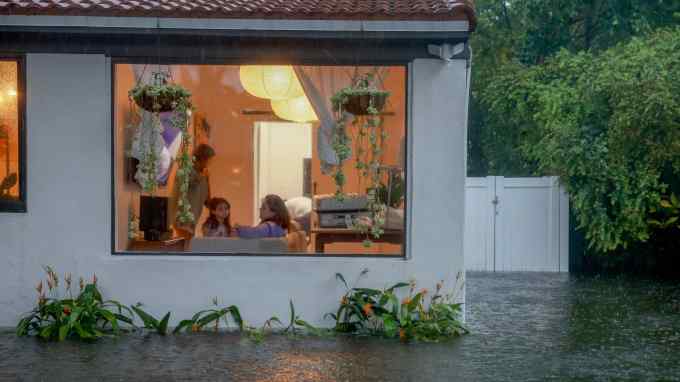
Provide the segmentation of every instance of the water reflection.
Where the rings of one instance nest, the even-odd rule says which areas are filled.
[[[0,380],[93,380],[186,381],[190,380],[271,381],[530,381],[680,380],[680,285],[654,283],[621,279],[582,279],[565,275],[516,273],[512,274],[469,274],[467,282],[467,312],[472,334],[448,343],[403,345],[395,341],[369,338],[306,338],[292,339],[285,336],[268,337],[262,344],[255,344],[237,335],[207,333],[163,337],[135,334],[94,344],[74,343],[47,344],[31,339],[17,339],[11,330],[0,333]]]

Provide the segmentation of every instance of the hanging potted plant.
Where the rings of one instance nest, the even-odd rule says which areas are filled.
[[[130,96],[139,107],[151,113],[158,113],[172,111],[179,109],[184,104],[185,106],[190,104],[191,93],[180,85],[174,84],[168,84],[167,80],[169,76],[167,73],[159,72],[152,73],[153,83],[149,84],[144,84],[138,83],[129,93]]]
[[[348,123],[350,119],[347,113],[354,115],[351,124],[357,129],[354,145],[355,167],[361,177],[365,178],[368,182],[367,192],[367,207],[370,217],[366,219],[360,219],[354,222],[354,227],[357,231],[367,235],[366,246],[371,246],[370,237],[379,238],[384,232],[385,214],[386,208],[378,195],[381,185],[383,147],[388,137],[383,128],[380,114],[386,103],[390,93],[377,88],[374,83],[375,73],[369,73],[357,78],[350,87],[344,88],[332,96],[331,100],[336,117],[332,145],[338,159],[338,164],[333,175],[336,185],[336,197],[340,200],[344,199],[344,186],[346,182],[346,177],[343,171],[343,163],[349,159],[352,153],[352,140],[350,136]]]
[[[386,91],[380,90],[374,85],[375,73],[369,73],[358,77],[351,86],[342,89],[331,97],[334,110],[344,110],[356,116],[360,116],[371,115],[371,108],[375,109],[378,113],[382,111],[385,105],[390,93]]]
[[[176,176],[176,181],[179,185],[177,220],[184,225],[195,221],[187,195],[190,181],[193,171],[193,159],[190,154],[191,138],[188,130],[189,120],[193,107],[191,100],[191,93],[183,87],[177,84],[168,83],[169,74],[158,71],[152,74],[153,81],[150,85],[139,82],[129,92],[130,99],[134,101],[137,106],[151,114],[151,119],[143,118],[142,128],[154,130],[158,133],[162,132],[160,113],[165,112],[172,112],[171,123],[172,127],[181,131],[182,137],[180,153],[177,158],[178,162],[178,168]],[[139,166],[141,174],[142,191],[153,194],[159,185],[157,179],[158,157],[154,146],[151,142],[145,146]]]

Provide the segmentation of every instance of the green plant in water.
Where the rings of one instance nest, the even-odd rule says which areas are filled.
[[[213,299],[213,305],[217,308],[199,311],[190,319],[182,320],[174,329],[173,333],[180,333],[182,330],[194,332],[198,332],[208,325],[213,324],[214,330],[217,332],[219,328],[219,323],[222,318],[226,327],[229,327],[229,316],[233,320],[240,332],[244,330],[244,325],[242,317],[238,308],[234,305],[222,308],[218,308],[218,303],[216,298]]]
[[[259,343],[263,341],[267,333],[275,331],[275,325],[280,329],[282,334],[286,334],[295,338],[299,334],[304,333],[319,336],[326,336],[333,333],[331,331],[314,327],[306,321],[302,319],[296,312],[294,304],[292,300],[289,300],[290,316],[289,322],[286,327],[277,316],[273,316],[264,323],[262,327],[258,328],[252,327],[246,325],[245,328],[248,338],[257,343]]]
[[[41,281],[36,288],[38,295],[38,303],[36,307],[19,321],[16,330],[17,336],[37,336],[43,339],[62,341],[68,338],[75,338],[87,341],[93,341],[107,335],[114,336],[120,334],[120,322],[133,326],[132,313],[129,308],[114,300],[104,300],[97,286],[97,280],[95,275],[91,283],[85,284],[84,280],[80,278],[80,288],[77,298],[73,296],[71,275],[67,274],[64,278],[65,285],[64,289],[66,297],[59,298],[59,278],[51,267],[46,266],[45,271],[47,275],[47,294]]]
[[[310,324],[306,321],[301,319],[299,315],[296,314],[295,308],[292,300],[293,299],[289,300],[290,316],[289,325],[282,331],[293,336],[297,335],[299,332],[304,331],[309,334],[318,335],[322,335],[322,330],[315,327]]]
[[[279,318],[273,315],[270,319],[266,320],[262,327],[258,328],[249,326],[244,324],[244,330],[250,340],[256,343],[260,343],[264,340],[267,333],[273,330],[275,325],[282,327],[283,325]]]
[[[343,283],[347,291],[341,299],[340,305],[337,311],[326,315],[336,321],[335,331],[342,333],[385,336],[391,338],[399,337],[402,341],[416,340],[421,341],[436,342],[458,336],[468,332],[461,322],[461,304],[452,302],[455,298],[454,294],[442,295],[443,282],[438,283],[432,296],[426,301],[429,292],[425,289],[415,293],[415,280],[409,283],[399,282],[383,290],[368,288],[349,287],[343,275],[338,273],[335,277]],[[407,296],[400,300],[397,294],[399,290],[410,286]],[[359,277],[363,276],[369,271],[363,270]],[[456,280],[456,285],[461,277],[460,273]]]
[[[163,318],[159,320],[154,317],[150,314],[141,309],[143,303],[138,303],[135,305],[131,306],[131,308],[143,322],[144,328],[156,331],[159,334],[165,336],[167,333],[168,324],[171,313],[167,312]]]

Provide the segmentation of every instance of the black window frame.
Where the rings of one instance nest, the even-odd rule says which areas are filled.
[[[8,54],[0,53],[0,61],[17,62],[17,99],[18,113],[17,117],[18,129],[18,143],[19,147],[18,170],[19,200],[6,200],[0,199],[0,213],[27,213],[27,148],[26,125],[26,60],[24,55]]]
[[[383,61],[379,59],[354,61],[344,60],[340,61],[311,59],[294,60],[290,62],[277,59],[256,59],[249,57],[240,57],[236,60],[223,58],[219,59],[201,59],[182,57],[134,57],[112,56],[110,60],[110,95],[111,107],[110,111],[111,155],[111,252],[112,256],[146,256],[227,257],[276,257],[283,258],[308,257],[320,259],[329,258],[380,258],[388,260],[408,260],[407,248],[408,234],[409,208],[408,196],[410,192],[409,183],[408,164],[410,160],[409,140],[410,122],[410,105],[411,99],[410,92],[411,60]],[[182,65],[243,65],[247,64],[268,65],[279,65],[283,64],[300,65],[333,66],[402,66],[405,71],[405,108],[404,112],[405,124],[405,152],[404,185],[405,189],[404,208],[404,228],[400,254],[337,253],[305,253],[287,252],[269,253],[231,252],[208,253],[185,251],[134,251],[117,249],[117,212],[116,187],[117,183],[116,174],[116,157],[115,105],[116,96],[115,92],[116,70],[116,64]]]

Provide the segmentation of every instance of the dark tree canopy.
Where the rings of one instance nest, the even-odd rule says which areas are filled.
[[[473,96],[471,102],[469,174],[473,176],[494,175],[516,176],[537,175],[559,175],[569,191],[572,208],[592,247],[601,252],[607,252],[650,239],[653,229],[649,223],[663,203],[671,198],[669,187],[679,178],[680,172],[680,29],[680,1],[584,0],[564,1],[478,1],[480,26],[473,39]]]

